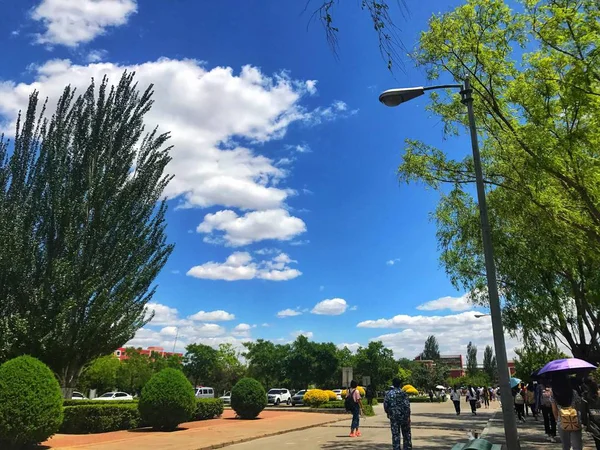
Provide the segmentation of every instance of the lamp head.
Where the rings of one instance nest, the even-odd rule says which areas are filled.
[[[379,97],[379,101],[385,105],[389,107],[394,107],[420,96],[424,94],[424,87],[413,87],[411,88],[406,88],[392,89],[384,91]]]

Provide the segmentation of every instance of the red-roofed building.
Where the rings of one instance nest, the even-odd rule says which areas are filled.
[[[463,355],[440,355],[439,361],[444,364],[448,366],[449,370],[449,376],[452,378],[456,378],[461,377],[465,375],[465,371],[463,367]],[[436,363],[431,360],[425,360],[421,359],[421,354],[415,358],[415,361],[420,362],[428,366],[432,366]]]
[[[165,352],[163,347],[152,346],[145,349],[139,349],[140,354],[144,355],[149,356],[153,353],[156,353],[163,357],[169,357],[167,356],[177,355],[183,357],[182,353]],[[122,347],[115,350],[114,355],[122,361],[127,359],[126,350],[128,348]],[[135,348],[133,347],[127,347],[130,348]]]

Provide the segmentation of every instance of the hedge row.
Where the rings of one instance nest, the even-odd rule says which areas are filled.
[[[77,434],[98,433],[137,428],[141,425],[141,419],[137,404],[119,404],[115,402],[106,402],[99,405],[97,401],[96,404],[75,406],[66,406],[64,409],[64,420],[61,427],[60,432],[70,434]]]
[[[429,396],[409,396],[409,401],[412,403],[428,403],[431,401],[430,400]],[[437,402],[441,403],[442,401],[441,399],[437,398],[434,397],[434,403]],[[379,398],[378,397],[377,402],[382,403],[384,402],[384,398]],[[373,405],[377,404],[374,400]]]
[[[60,432],[68,434],[81,434],[98,433],[132,429],[144,426],[138,408],[138,401],[75,401],[75,405],[70,404],[64,408],[64,420]],[[195,421],[211,419],[221,415],[223,411],[223,402],[219,399],[197,399],[196,410],[191,420]]]
[[[316,409],[344,409],[345,411],[345,405],[344,401],[334,401],[332,402],[328,402],[321,405]],[[363,403],[363,409],[366,416],[374,416],[375,414],[372,406],[369,405],[365,403]]]
[[[94,399],[92,400],[64,400],[63,406],[76,407],[81,406],[98,405],[109,404],[113,405],[118,404],[124,404],[128,405],[135,404],[137,405],[139,401],[138,399],[130,400],[100,400]]]

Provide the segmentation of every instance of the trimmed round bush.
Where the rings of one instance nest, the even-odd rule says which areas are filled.
[[[241,419],[253,419],[257,417],[267,404],[267,396],[264,388],[257,380],[250,378],[242,378],[233,388],[231,392],[231,407]]]
[[[29,356],[22,356],[5,362],[0,368],[0,449],[17,449],[43,442],[57,432],[63,420],[63,402],[61,389],[52,371],[43,363],[37,359]]]
[[[138,406],[143,423],[155,429],[164,430],[175,430],[180,423],[190,421],[196,410],[197,404],[192,385],[181,371],[171,368],[166,368],[153,375],[142,390]]]
[[[334,392],[330,390],[326,390],[325,392],[327,393],[328,397],[328,401],[336,401],[337,399],[337,394]]]
[[[303,399],[303,403],[308,406],[313,408],[318,407],[323,404],[329,402],[329,396],[327,392],[319,389],[311,389],[305,393]]]

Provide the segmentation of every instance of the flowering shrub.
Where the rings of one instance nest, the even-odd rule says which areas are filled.
[[[418,395],[419,393],[416,388],[415,388],[411,385],[406,385],[401,389],[405,392],[410,396],[413,395]]]
[[[318,407],[322,404],[329,402],[329,396],[327,392],[319,389],[311,389],[304,394],[303,401],[304,404],[310,407]]]
[[[330,390],[326,390],[325,392],[326,392],[328,396],[328,400],[331,401],[336,401],[337,399],[337,394],[334,392]]]
[[[364,387],[358,386],[357,389],[362,398],[364,398],[366,394],[366,391]],[[343,390],[342,393],[342,398],[345,398],[347,395],[348,390]]]

